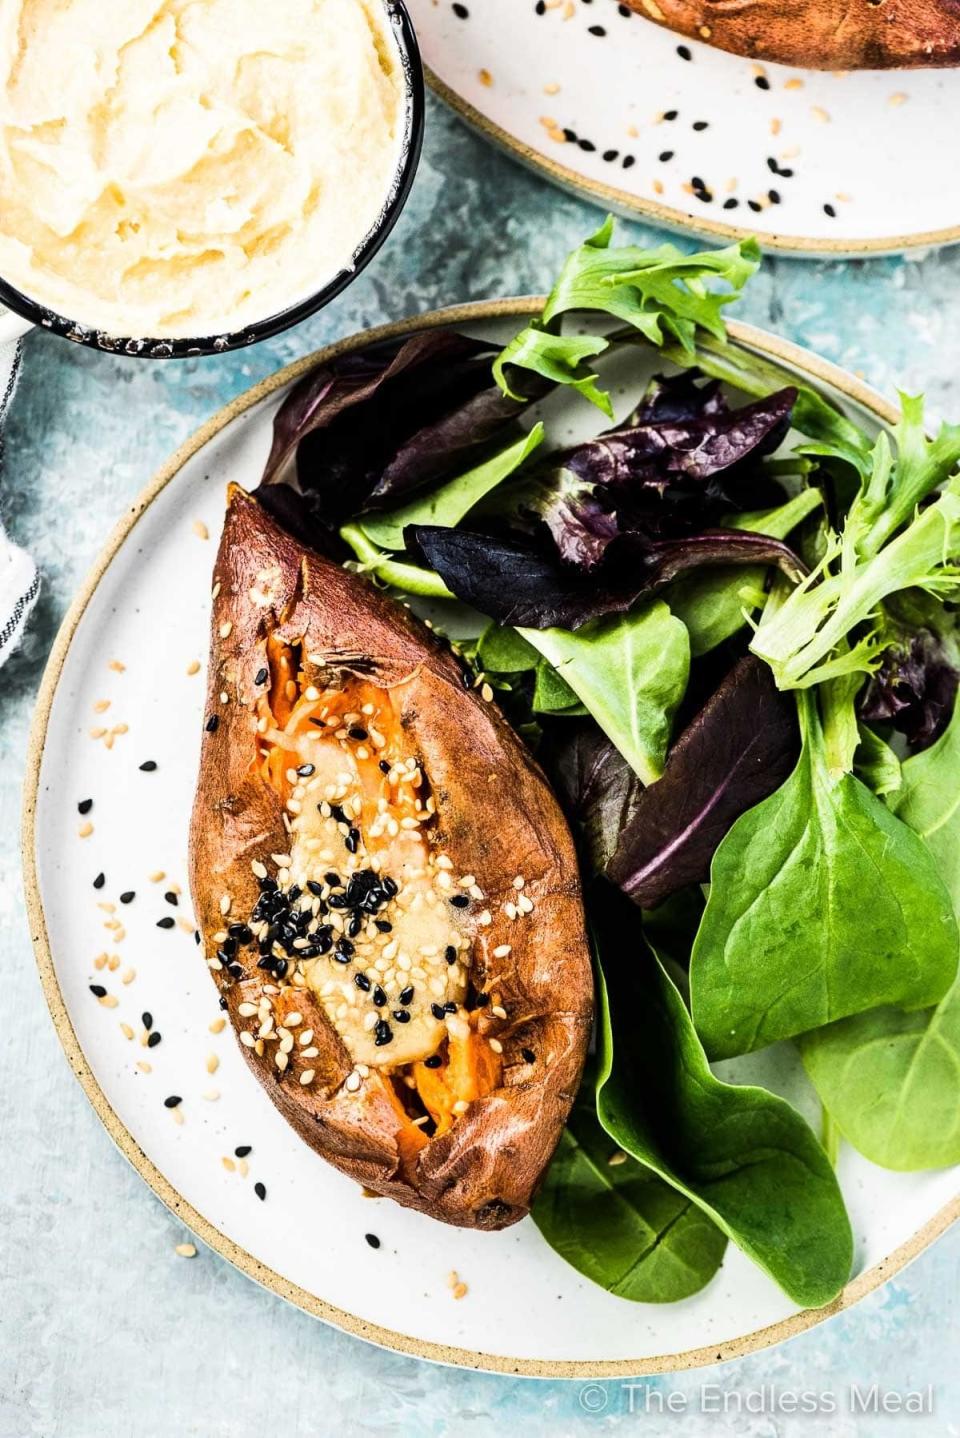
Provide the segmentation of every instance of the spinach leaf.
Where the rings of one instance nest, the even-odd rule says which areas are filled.
[[[913,1171],[950,1166],[960,1162],[960,982],[955,982],[938,1007],[908,1014],[894,1008],[881,1008],[839,1021],[805,1036],[800,1042],[803,1063],[820,1099],[845,1138],[863,1155],[880,1166],[899,1171]]]
[[[653,1303],[678,1301],[700,1291],[717,1272],[728,1240],[700,1208],[613,1144],[597,1121],[592,1086],[583,1085],[530,1214],[548,1243],[575,1269],[616,1296],[633,1301]]]
[[[619,619],[595,621],[574,633],[560,628],[520,629],[521,635],[548,660],[644,783],[652,783],[662,772],[670,740],[673,717],[686,689],[689,667],[689,642],[685,628],[661,601],[653,600]]]
[[[359,525],[370,540],[386,549],[401,551],[404,547],[403,533],[405,525],[417,523],[454,526],[491,490],[519,468],[543,440],[544,426],[538,422],[530,431],[508,447],[460,476],[394,510],[385,513],[364,516]]]
[[[451,599],[455,597],[435,572],[397,558],[371,542],[358,524],[347,524],[340,529],[340,537],[351,549],[359,562],[357,566],[360,572],[372,574],[383,583],[420,597]]]
[[[799,1305],[819,1307],[834,1299],[849,1276],[853,1253],[850,1225],[835,1175],[812,1130],[785,1100],[759,1087],[727,1085],[713,1075],[681,997],[656,955],[642,944],[628,947],[629,935],[611,915],[616,900],[602,907],[607,919],[600,930],[602,978],[600,982],[598,1116],[607,1133],[622,1148],[694,1202]]]
[[[905,1014],[894,1008],[879,1009],[831,1024],[800,1040],[804,1066],[823,1103],[846,1138],[870,1160],[892,1170],[911,1171],[960,1163],[960,978],[936,1008]],[[888,801],[899,817],[924,839],[949,890],[955,907],[960,913],[960,708],[957,704],[947,730],[934,746],[906,760],[901,769],[901,785]]]
[[[860,723],[858,730],[859,744],[855,753],[854,772],[876,795],[884,796],[894,793],[902,785],[902,770],[900,761],[891,747],[867,725]]]
[[[798,698],[803,743],[798,767],[777,792],[737,819],[713,857],[709,898],[691,959],[691,999],[696,1026],[711,1058],[731,1057],[886,1003],[915,1009],[940,1001],[956,974],[959,939],[949,894],[923,841],[851,774],[831,775],[815,697],[805,691]]]
[[[663,595],[672,611],[688,628],[693,658],[711,650],[740,630],[745,624],[745,592],[759,594],[762,590],[766,568],[758,566],[723,568],[684,576],[674,582]],[[806,518],[822,505],[822,495],[817,488],[809,488],[776,508],[762,512],[729,516],[724,522],[729,528],[767,535],[782,541]]]
[[[887,801],[899,818],[920,836],[931,853],[946,884],[956,909],[960,914],[960,703],[955,703],[953,714],[945,731],[933,746],[907,759],[901,767],[902,786]]]

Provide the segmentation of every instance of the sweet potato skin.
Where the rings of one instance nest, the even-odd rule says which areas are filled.
[[[375,1071],[357,1093],[343,1087],[354,1064],[310,989],[286,987],[272,997],[276,1023],[296,1008],[320,1055],[305,1062],[294,1047],[286,1073],[278,1073],[269,1044],[263,1056],[244,1046],[242,1052],[277,1107],[305,1141],[338,1169],[369,1189],[455,1225],[500,1229],[524,1216],[566,1121],[581,1075],[592,1018],[592,980],[574,847],[558,805],[536,765],[494,705],[465,687],[456,657],[406,610],[359,577],[304,549],[272,521],[255,499],[233,488],[216,565],[207,712],[220,719],[212,733],[205,727],[190,837],[191,886],[205,957],[217,952],[213,935],[232,919],[248,916],[259,892],[250,861],[286,848],[280,797],[251,763],[255,739],[250,706],[255,676],[265,665],[268,628],[347,675],[353,671],[386,688],[403,682],[401,723],[417,750],[436,797],[439,839],[456,866],[480,876],[493,923],[473,934],[473,974],[477,986],[500,992],[505,1021],[483,1009],[478,1023],[503,1045],[503,1086],[472,1103],[447,1133],[433,1139],[412,1156],[400,1153],[397,1111]],[[223,970],[213,973],[235,1031],[244,1026],[238,1005],[259,1001],[267,976],[251,965],[237,982]],[[536,908],[529,919],[510,921],[502,908],[519,873]],[[316,1071],[309,1087],[299,1084],[300,1071]],[[220,911],[223,894],[231,899],[229,920]],[[497,959],[493,950],[508,943],[511,955]],[[523,1049],[536,1053],[534,1065],[522,1057]]]
[[[946,67],[960,64],[960,0],[799,0],[787,6],[779,0],[626,0],[633,10],[679,33],[751,59],[813,69],[839,70],[931,67]]]

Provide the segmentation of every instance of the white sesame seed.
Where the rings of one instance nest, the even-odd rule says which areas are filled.
[[[281,1050],[275,1054],[275,1064],[279,1071],[282,1072],[286,1070],[288,1063],[287,1053]]]
[[[232,632],[233,626],[231,621],[224,621],[219,628],[219,634],[222,639],[228,638]]]
[[[221,896],[219,907],[221,914],[227,915],[231,907],[231,899],[230,895],[225,893]]]
[[[255,1042],[253,1034],[248,1031],[242,1031],[240,1034],[240,1041],[245,1047],[252,1048],[254,1047]]]
[[[177,1255],[186,1258],[194,1258],[197,1254],[197,1248],[191,1243],[182,1243],[175,1246],[175,1251]]]
[[[509,944],[502,944],[493,949],[493,957],[498,958],[504,958],[510,955],[512,951],[512,946]]]
[[[307,1069],[302,1072],[299,1077],[300,1084],[307,1087],[313,1080],[315,1076],[315,1069]]]
[[[502,1044],[496,1038],[490,1038],[488,1041],[490,1047],[493,1052],[497,1054],[502,1054],[503,1050]]]
[[[250,1002],[242,1002],[238,1007],[238,1012],[240,1016],[247,1017],[251,1017],[257,1014],[258,1010],[257,1006]]]
[[[349,1092],[355,1092],[360,1089],[362,1080],[359,1074],[354,1071],[349,1074],[345,1082],[345,1086]]]

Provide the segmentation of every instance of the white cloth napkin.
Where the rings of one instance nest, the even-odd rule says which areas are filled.
[[[19,643],[23,627],[39,593],[40,581],[35,565],[28,554],[9,540],[0,521],[0,667]],[[2,476],[3,454],[2,423],[16,385],[20,359],[20,344],[14,340],[0,344],[0,476]]]

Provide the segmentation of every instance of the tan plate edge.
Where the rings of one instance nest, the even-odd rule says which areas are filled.
[[[682,211],[600,182],[587,180],[573,170],[554,161],[497,125],[463,98],[425,64],[424,75],[432,91],[468,125],[520,163],[579,198],[615,212],[626,218],[646,220],[672,231],[733,241],[755,237],[761,248],[790,255],[842,259],[895,255],[960,243],[960,225],[929,232],[885,238],[822,238],[756,233],[750,229],[708,219],[699,220]]]
[[[59,1040],[74,1073],[113,1142],[162,1202],[205,1244],[255,1281],[308,1313],[354,1335],[393,1350],[432,1361],[504,1374],[549,1378],[614,1378],[673,1372],[737,1358],[781,1342],[852,1306],[911,1261],[960,1217],[960,1194],[880,1264],[853,1279],[833,1303],[823,1309],[803,1311],[743,1337],[684,1352],[630,1360],[545,1360],[517,1359],[422,1341],[362,1320],[320,1299],[260,1263],[189,1205],[134,1141],[106,1099],[80,1047],[58,983],[40,895],[36,859],[36,813],[41,761],[50,713],[63,666],[76,629],[104,573],[143,513],[192,456],[234,419],[312,367],[363,345],[442,325],[470,323],[508,316],[522,317],[539,312],[544,299],[524,298],[467,304],[425,314],[352,336],[291,364],[234,399],[190,437],[152,479],[114,529],[61,624],[44,671],[29,739],[23,803],[22,847],[26,909],[42,987]],[[869,387],[832,364],[752,326],[730,322],[728,328],[734,339],[834,387],[890,424],[898,418],[895,408]]]

